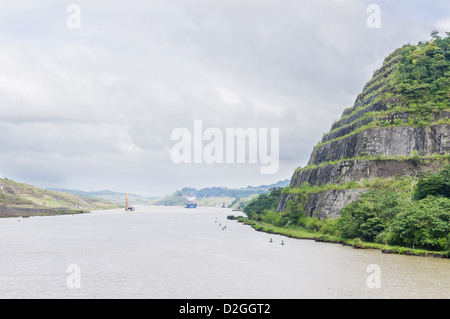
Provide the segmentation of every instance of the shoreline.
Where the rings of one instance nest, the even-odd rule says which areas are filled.
[[[76,209],[63,209],[65,208],[59,209],[38,209],[29,208],[25,209],[15,209],[7,211],[0,211],[0,218],[27,218],[32,217],[53,216],[68,215],[79,214],[83,214],[90,213],[90,210]]]
[[[320,233],[314,233],[305,229],[297,228],[296,229],[279,227],[261,222],[252,221],[242,217],[234,217],[233,219],[243,224],[251,227],[257,231],[284,236],[288,238],[308,240],[313,240],[317,242],[331,243],[340,244],[346,246],[350,246],[356,249],[375,249],[380,251],[385,254],[395,254],[421,257],[449,259],[450,257],[447,252],[432,251],[421,249],[415,249],[407,247],[396,246],[392,246],[381,244],[365,242],[358,239],[349,240],[340,238],[336,236],[328,235]]]

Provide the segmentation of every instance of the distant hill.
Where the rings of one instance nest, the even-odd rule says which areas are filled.
[[[148,197],[135,194],[129,194],[132,205],[149,205],[172,206],[182,206],[186,196],[193,196],[197,197],[197,201],[200,206],[212,207],[222,205],[224,202],[228,207],[232,207],[238,209],[242,208],[246,202],[260,194],[269,192],[269,189],[279,187],[283,188],[289,186],[290,180],[286,179],[269,185],[249,186],[243,188],[209,187],[198,190],[190,187],[185,187],[170,194],[163,197]],[[107,190],[99,191],[84,191],[69,189],[57,189],[53,188],[48,190],[63,192],[88,198],[105,200],[119,204],[124,206],[126,193],[116,192]]]
[[[105,200],[116,203],[121,205],[125,205],[125,201],[126,193],[120,192],[115,192],[107,190],[97,191],[84,191],[71,189],[55,188],[51,188],[48,190],[63,192],[81,196],[91,198],[95,198]],[[159,197],[147,197],[135,194],[129,194],[131,201],[132,205],[151,205],[152,201]]]
[[[209,187],[198,190],[194,188],[185,187],[167,196],[152,201],[152,205],[173,206],[182,206],[185,196],[195,196],[197,199],[198,206],[203,206],[212,207],[222,205],[224,202],[226,206],[238,209],[242,209],[246,202],[260,194],[267,193],[270,189],[279,187],[282,188],[289,186],[290,180],[287,179],[270,185],[250,186],[243,188],[235,188],[237,189],[222,187]]]
[[[287,179],[273,184],[268,185],[252,186],[248,186],[245,188],[238,188],[234,189],[225,187],[212,187],[204,188],[199,190],[192,188],[186,187],[182,189],[175,192],[174,195],[189,195],[199,197],[206,197],[210,196],[219,197],[242,197],[250,195],[266,193],[272,188],[281,187],[283,188],[289,186],[290,179]]]
[[[117,205],[108,201],[101,199],[83,197],[81,195],[58,192],[44,189],[23,183],[16,182],[9,179],[5,178],[0,180],[0,217],[32,216],[35,215],[49,215],[69,213],[77,213],[85,211],[94,210],[105,209],[117,207]]]

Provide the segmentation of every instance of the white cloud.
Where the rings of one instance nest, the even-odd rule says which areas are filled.
[[[450,32],[450,18],[448,18],[446,19],[438,20],[435,25],[436,28],[440,30],[447,31],[445,32]]]
[[[81,9],[81,29],[69,29],[66,25],[66,5],[54,0],[49,0],[41,4],[30,1],[0,3],[0,134],[5,137],[0,170],[4,176],[47,186],[77,187],[86,189],[113,188],[117,190],[134,187],[134,191],[148,194],[169,192],[180,186],[244,185],[271,182],[290,177],[293,169],[307,161],[313,146],[343,110],[351,105],[359,92],[386,55],[402,44],[422,40],[430,21],[417,20],[418,10],[396,2],[398,6],[411,9],[393,12],[389,1],[380,1],[383,12],[383,29],[370,31],[366,26],[366,3],[353,1],[301,1],[293,0],[271,1],[190,0],[114,1],[103,2],[77,1]],[[275,176],[260,176],[258,165],[204,166],[175,166],[170,159],[170,132],[177,127],[191,128],[195,119],[202,119],[205,126],[222,128],[231,127],[280,128],[280,173]],[[448,21],[444,19],[437,24],[446,26]],[[415,20],[413,27],[403,21]]]
[[[216,88],[221,99],[223,101],[228,104],[239,104],[243,101],[242,100],[235,92],[232,92],[232,91],[222,87],[216,87]]]

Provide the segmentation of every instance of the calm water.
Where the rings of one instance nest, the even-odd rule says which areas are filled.
[[[450,261],[441,259],[389,255],[373,250],[359,250],[335,244],[318,243],[307,240],[298,240],[257,232],[247,226],[225,219],[232,212],[226,209],[200,208],[189,210],[182,208],[138,207],[136,212],[128,213],[121,210],[111,210],[82,215],[66,216],[0,219],[0,298],[365,298],[450,298]],[[380,288],[369,288],[367,284],[368,277],[375,274],[366,271],[370,264],[378,265],[380,272]],[[66,270],[72,263],[79,267],[80,288],[68,288],[67,277],[74,275]]]

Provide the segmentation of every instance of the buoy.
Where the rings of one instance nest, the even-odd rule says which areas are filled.
[[[284,241],[282,239],[281,245],[284,245]]]
[[[270,239],[270,243],[274,242],[273,241],[271,237]]]

